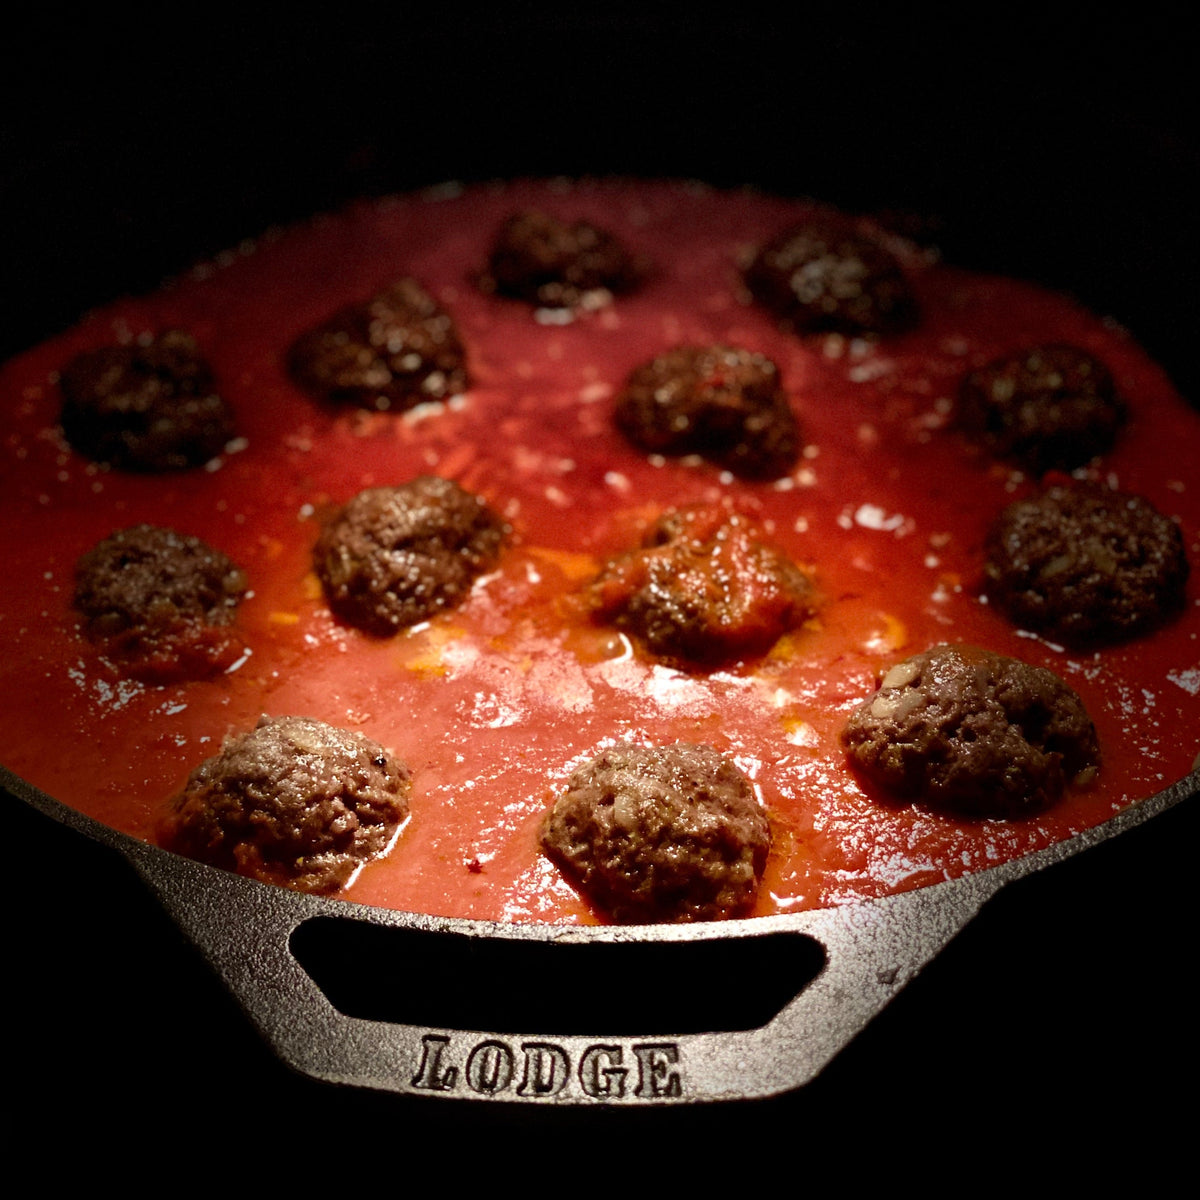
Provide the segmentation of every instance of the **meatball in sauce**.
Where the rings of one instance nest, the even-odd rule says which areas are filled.
[[[191,334],[174,329],[152,339],[80,353],[63,368],[60,379],[62,398],[61,423],[66,440],[81,455],[120,470],[151,473],[177,471],[199,466],[219,455],[234,434],[234,420],[228,405],[216,391],[213,374]]]
[[[900,263],[881,241],[862,232],[847,221],[819,218],[785,229],[759,249],[745,272],[745,282],[755,300],[776,316],[783,327],[798,334],[839,333],[848,336],[897,334],[917,324],[917,306]]]
[[[365,862],[388,851],[408,813],[411,785],[408,767],[367,736],[306,717],[263,717],[253,731],[229,739],[220,752],[193,770],[183,790],[172,799],[161,842],[179,854],[256,879],[312,893],[335,893],[350,883]]]
[[[985,581],[986,595],[1020,627],[1035,630],[1070,645],[1083,646],[1117,642],[1147,632],[1182,609],[1189,570],[1181,528],[1141,497],[1094,485],[1070,486],[1056,485],[1005,508],[989,532],[986,547]]]
[[[241,643],[232,627],[238,606],[248,586],[245,574],[224,554],[197,538],[145,523],[113,534],[83,554],[77,563],[74,607],[85,619],[84,632],[125,674],[155,683],[211,676],[229,667],[240,652]]]
[[[879,690],[852,714],[840,737],[854,769],[896,798],[929,802],[934,807],[977,816],[1017,817],[1035,812],[1058,799],[1069,786],[1085,784],[1094,778],[1100,762],[1095,728],[1078,695],[1052,671],[972,646],[942,644],[891,667],[881,679]]]
[[[547,816],[542,833],[543,850],[602,912],[617,922],[679,922],[723,919],[743,914],[754,902],[770,844],[770,826],[749,780],[734,763],[707,745],[680,744],[652,747],[618,743],[578,769]]]
[[[368,489],[358,494],[322,532],[314,551],[315,567],[332,610],[343,620],[369,633],[386,637],[460,603],[477,577],[496,562],[507,528],[482,499],[467,492],[453,481],[434,476],[423,476],[399,487]]]
[[[614,418],[618,427],[632,443],[649,452],[672,456],[697,454],[743,478],[777,478],[792,468],[802,447],[799,430],[775,363],[764,355],[738,348],[719,345],[701,348],[680,346],[633,370],[618,399]]]
[[[585,308],[607,293],[623,293],[637,286],[642,272],[620,240],[608,231],[584,221],[565,222],[535,209],[513,214],[497,232],[483,284],[486,289],[545,308]]]
[[[325,401],[381,411],[409,409],[424,402],[443,400],[463,392],[468,385],[465,352],[454,321],[415,279],[404,278],[363,304],[349,306],[297,339],[288,353],[289,373],[303,389]]]
[[[959,388],[957,420],[964,433],[995,456],[1013,460],[1039,475],[1051,469],[1071,470],[1110,450],[1127,414],[1107,367],[1088,353],[1069,345],[1049,344],[1003,356],[966,375]]]
[[[588,596],[595,618],[632,635],[652,654],[667,661],[694,666],[713,666],[766,652],[784,634],[812,615],[815,601],[810,577],[783,553],[762,541],[750,518],[722,506],[700,507],[669,511],[650,529],[641,546],[611,560],[589,587]]]

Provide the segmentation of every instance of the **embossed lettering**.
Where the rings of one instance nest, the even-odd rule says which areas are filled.
[[[466,1073],[467,1082],[473,1090],[482,1094],[493,1094],[507,1088],[512,1080],[514,1062],[511,1049],[502,1042],[492,1040],[479,1043],[471,1052],[467,1060]]]
[[[631,1047],[639,1062],[639,1078],[635,1093],[638,1097],[678,1097],[683,1093],[679,1072],[670,1069],[670,1065],[679,1062],[679,1047],[673,1043],[647,1043]]]
[[[517,1090],[519,1095],[549,1096],[560,1091],[567,1081],[569,1074],[569,1061],[564,1049],[551,1043],[531,1042],[522,1045],[525,1057],[524,1076]]]
[[[451,1092],[464,1086],[480,1096],[491,1096],[513,1089],[516,1096],[529,1100],[551,1099],[573,1086],[573,1057],[561,1044],[545,1041],[528,1041],[517,1044],[495,1038],[453,1047],[451,1034],[429,1033],[422,1035],[420,1062],[410,1084],[416,1090]],[[578,1059],[577,1086],[589,1099],[607,1102],[680,1098],[684,1092],[679,1044],[673,1042],[611,1043],[589,1044]],[[518,1064],[518,1052],[524,1061]]]
[[[416,1075],[412,1081],[412,1087],[430,1090],[450,1090],[454,1088],[458,1072],[456,1067],[443,1067],[442,1060],[450,1039],[446,1036],[427,1034],[422,1037],[422,1058]]]
[[[622,1098],[625,1093],[625,1079],[629,1069],[620,1065],[623,1061],[622,1048],[618,1045],[597,1044],[589,1047],[581,1058],[579,1072],[580,1083],[585,1094],[595,1098]]]

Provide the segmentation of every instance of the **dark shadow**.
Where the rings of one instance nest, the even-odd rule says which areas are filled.
[[[754,1029],[765,1024],[814,979],[825,963],[824,949],[814,940],[799,934],[774,934],[735,939],[682,942],[614,943],[548,942],[396,929],[338,918],[318,918],[302,924],[291,937],[291,948],[298,962],[337,1009],[348,1016],[442,1029],[535,1032],[560,1036],[680,1034]]]

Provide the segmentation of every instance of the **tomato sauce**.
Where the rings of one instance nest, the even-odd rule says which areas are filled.
[[[1019,856],[1081,831],[1188,774],[1200,747],[1200,418],[1121,328],[1029,283],[962,272],[897,242],[923,314],[916,330],[881,341],[787,335],[742,296],[738,267],[748,250],[812,209],[806,203],[674,183],[517,183],[375,201],[249,242],[147,296],[119,301],[5,366],[0,374],[0,540],[7,579],[0,608],[0,761],[62,801],[132,835],[154,841],[167,799],[230,732],[248,729],[261,713],[308,715],[361,730],[403,756],[413,771],[412,817],[390,855],[367,866],[345,895],[365,903],[464,917],[571,922],[597,919],[537,849],[542,814],[571,771],[613,739],[709,742],[753,778],[771,817],[774,843],[757,910],[761,914],[830,905],[922,886]],[[1113,649],[1076,654],[1014,629],[980,599],[983,535],[997,512],[1034,483],[972,447],[946,423],[960,377],[998,354],[1045,341],[1073,342],[1107,363],[1132,414],[1111,455],[1079,474],[1139,493],[1181,524],[1193,569],[1185,612],[1153,635]],[[868,795],[846,769],[837,733],[887,665],[941,641],[970,641],[1057,671],[1081,696],[1097,725],[1104,762],[1096,784],[1025,820],[969,820]],[[589,617],[580,595],[606,558],[629,547],[664,508],[732,497],[816,580],[818,613],[759,659],[709,673],[665,667]],[[402,482],[422,473],[444,474],[483,496],[514,528],[510,549],[458,609],[383,641],[332,618],[310,565],[320,521],[363,487]],[[144,520],[201,537],[230,556],[251,580],[236,626],[243,650],[217,679],[156,686],[125,678],[83,637],[71,603],[75,560],[105,535]],[[240,437],[209,467],[160,477],[122,474],[90,463],[66,447],[58,427],[57,372],[75,353],[171,327],[194,333],[238,422]],[[631,369],[674,345],[721,342],[760,351],[778,363],[807,447],[789,476],[767,483],[741,481],[704,462],[646,457],[613,428],[612,399]],[[473,382],[463,397],[400,414],[325,408],[287,379],[285,351],[301,331],[410,273],[457,319]],[[608,227],[655,265],[640,290],[566,322],[475,287],[495,228],[523,206]]]

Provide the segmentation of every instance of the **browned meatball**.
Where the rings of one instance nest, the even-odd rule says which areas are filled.
[[[614,418],[619,428],[635,444],[652,453],[671,455],[697,454],[746,478],[775,478],[792,468],[800,450],[800,433],[775,363],[764,355],[737,348],[718,345],[704,348],[680,347],[634,369],[618,399]]]
[[[834,332],[850,335],[899,333],[915,324],[918,310],[907,279],[896,257],[879,242],[855,229],[850,223],[832,218],[820,218],[784,230],[760,249],[744,273],[752,297],[778,317],[783,326],[799,334]]]
[[[369,489],[359,493],[322,532],[314,550],[315,567],[332,610],[346,621],[370,633],[386,637],[460,603],[477,576],[496,563],[507,528],[482,499],[467,492],[451,480],[425,475],[402,486]]]
[[[1038,810],[1059,797],[1069,785],[1088,783],[1099,767],[1099,753],[1095,729],[1078,695],[1051,671],[971,646],[942,644],[888,669],[877,692],[854,712],[840,735],[853,766],[872,782],[901,799],[924,800],[934,806],[976,816],[1018,817]]]
[[[813,589],[807,575],[780,551],[761,542],[748,518],[721,507],[675,510],[664,515],[649,532],[642,547],[611,560],[589,587],[588,597],[596,617],[634,635],[652,653],[668,661],[707,666],[765,652],[784,633],[803,622],[813,611]]]
[[[365,862],[389,850],[409,809],[411,785],[408,767],[366,736],[305,717],[262,718],[254,730],[228,740],[219,753],[195,768],[182,792],[172,799],[162,833],[163,844],[177,853],[253,878],[307,892],[330,893],[347,886]]]
[[[998,457],[1011,458],[1037,474],[1056,468],[1068,471],[1109,450],[1127,414],[1107,368],[1090,354],[1069,345],[1043,345],[1004,356],[967,375],[959,388],[957,423],[972,438]]]
[[[157,683],[209,676],[230,666],[241,646],[230,626],[247,585],[245,574],[224,555],[200,539],[146,524],[114,533],[81,556],[77,564],[74,604],[86,619],[85,633],[130,675]]]
[[[165,472],[201,465],[219,454],[234,435],[233,417],[225,401],[216,393],[212,372],[200,354],[194,338],[182,331],[169,331],[148,342],[106,347],[79,355],[63,368],[60,380],[63,403],[61,422],[65,437],[74,449],[92,460],[126,471]]]
[[[1182,607],[1189,570],[1181,529],[1141,497],[1096,486],[1053,486],[1031,498],[1013,503],[1004,510],[989,533],[986,546],[986,585],[988,598],[1021,627],[1036,630],[1073,645],[1118,641],[1151,628]]]
[[[536,210],[513,214],[497,233],[484,284],[499,293],[547,308],[572,308],[580,305],[588,294],[603,289],[613,293],[629,291],[639,282],[640,271],[620,241],[612,233],[582,221],[567,223]]]
[[[468,385],[465,355],[454,321],[414,279],[404,278],[367,302],[347,307],[298,339],[289,351],[288,366],[293,377],[302,388],[323,400],[377,410],[405,410],[424,402],[441,400],[463,392]]]
[[[683,744],[655,747],[619,744],[604,752],[572,774],[567,789],[548,814],[541,835],[545,852],[596,906],[617,922],[677,922],[723,919],[744,913],[754,902],[770,844],[770,825],[749,781],[735,765],[708,746]]]

